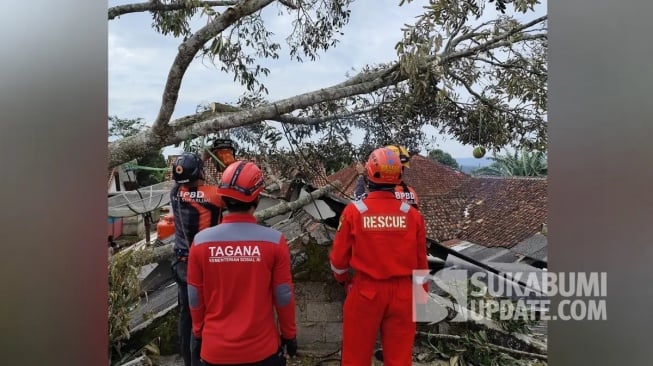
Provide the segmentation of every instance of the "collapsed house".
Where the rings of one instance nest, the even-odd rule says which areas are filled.
[[[459,268],[490,272],[498,276],[505,272],[518,271],[540,272],[546,269],[546,179],[487,177],[473,177],[418,155],[413,157],[404,179],[414,188],[420,199],[420,209],[426,219],[429,248],[429,261],[434,271],[450,268]],[[336,350],[340,347],[343,291],[333,278],[328,263],[328,252],[334,236],[340,214],[349,201],[358,177],[353,164],[328,177],[322,166],[300,167],[284,170],[277,167],[264,166],[267,189],[256,212],[261,224],[275,228],[285,235],[291,252],[292,270],[296,285],[298,342],[303,349]],[[157,319],[175,309],[177,304],[177,290],[170,271],[171,255],[144,267],[141,274],[142,288],[148,294],[131,313],[130,334],[145,330]],[[208,183],[215,183],[221,174],[213,166],[207,165],[206,172]],[[162,240],[154,238],[155,246],[165,248],[171,245],[172,235]],[[536,330],[545,333],[547,327],[541,323]],[[134,246],[134,250],[147,247],[143,242]],[[168,157],[169,166],[174,162],[175,156]]]

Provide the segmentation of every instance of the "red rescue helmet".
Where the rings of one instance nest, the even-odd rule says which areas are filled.
[[[252,162],[246,161],[237,161],[227,166],[221,177],[218,187],[218,194],[224,197],[247,203],[255,201],[264,188],[264,182],[262,173],[259,167]]]
[[[370,155],[366,164],[366,168],[368,180],[373,183],[387,185],[397,185],[401,183],[402,165],[399,155],[387,148],[380,148],[373,151]]]

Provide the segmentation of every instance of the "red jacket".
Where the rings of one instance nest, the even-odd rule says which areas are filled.
[[[406,202],[417,209],[419,209],[419,200],[417,195],[414,189],[403,182],[402,184],[395,186],[395,198],[400,200]]]
[[[289,250],[283,234],[278,231],[258,225],[254,216],[242,214],[230,214],[224,217],[220,225],[198,232],[191,247],[188,265],[188,294],[194,334],[202,339],[201,358],[213,364],[250,363],[265,359],[277,351],[280,344],[279,332],[272,309],[276,308],[282,337],[290,339],[296,336],[294,287],[292,282]]]
[[[426,238],[424,220],[420,212],[406,203],[396,199],[394,192],[375,191],[369,193],[365,199],[348,204],[341,215],[339,226],[330,255],[331,266],[337,280],[341,282],[349,280],[349,268],[375,279],[386,279],[403,276],[412,276],[412,271],[418,269],[428,269],[426,250]]]

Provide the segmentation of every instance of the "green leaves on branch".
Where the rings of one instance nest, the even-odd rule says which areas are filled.
[[[109,281],[108,317],[109,329],[109,349],[110,354],[116,354],[121,357],[121,350],[126,340],[130,339],[130,315],[131,311],[137,304],[140,298],[140,282],[138,277],[143,260],[135,251],[118,253],[110,258],[108,267]]]
[[[412,96],[395,102],[409,102],[414,118],[418,117],[446,133],[452,134],[463,144],[482,145],[496,149],[509,145],[525,146],[531,149],[545,149],[547,142],[546,114],[547,102],[547,49],[546,20],[537,20],[526,26],[509,15],[501,15],[482,23],[478,19],[487,11],[485,2],[474,0],[435,0],[425,7],[425,13],[412,25],[406,25],[403,29],[403,38],[396,46],[400,72],[407,80],[405,85],[397,84],[396,89],[405,89]],[[532,0],[497,1],[497,6],[505,10],[505,4],[513,2],[516,11],[526,12],[533,10],[538,1]]]
[[[241,18],[231,27],[203,46],[201,57],[220,67],[221,71],[233,74],[235,80],[245,86],[248,91],[267,93],[267,88],[259,80],[260,76],[267,76],[271,71],[260,64],[263,59],[278,59],[281,45],[272,40],[273,33],[267,30],[260,11]],[[349,20],[350,12],[347,8],[353,0],[308,0],[297,2],[297,9],[291,9],[285,5],[281,6],[295,18],[292,32],[286,39],[290,49],[290,56],[301,62],[303,56],[315,61],[319,51],[325,51],[338,43],[337,35],[342,35],[341,29]],[[197,0],[162,0],[164,4],[183,2],[188,4],[187,9],[177,10],[153,11],[153,28],[161,34],[188,39],[193,33],[190,27],[190,20],[197,15],[205,17],[209,23],[221,14],[213,8]]]
[[[108,136],[122,138],[131,136],[136,134],[142,131],[146,128],[145,122],[143,118],[134,118],[132,119],[120,118],[117,116],[108,116]]]
[[[494,162],[486,167],[480,168],[472,172],[475,175],[508,176],[527,176],[538,177],[547,176],[548,172],[548,163],[546,153],[541,151],[532,151],[524,148],[520,150],[515,150],[512,154],[500,155],[495,154],[490,158]]]
[[[164,35],[172,34],[175,38],[180,37],[187,39],[192,33],[189,22],[191,18],[196,14],[200,8],[199,5],[200,1],[196,0],[159,0],[160,3],[165,4],[184,2],[188,4],[188,8],[180,10],[164,11],[153,11],[152,14],[153,21],[152,26],[156,31]]]
[[[318,57],[318,51],[325,51],[334,46],[338,43],[337,35],[343,35],[341,29],[348,23],[350,16],[349,6],[354,0],[304,0],[299,3],[299,9],[291,12],[291,14],[295,12],[296,19],[292,22],[293,28],[293,32],[285,39],[290,47],[290,56],[298,61],[303,62],[301,54],[313,61]]]
[[[220,34],[214,38],[208,46],[204,46],[201,52],[202,58],[210,60],[212,64],[217,66],[219,61],[221,71],[234,74],[234,81],[238,81],[251,92],[258,92],[267,93],[267,88],[257,79],[261,75],[267,76],[271,73],[269,69],[261,66],[257,61],[261,59],[278,59],[281,46],[277,43],[271,41],[272,32],[267,30],[259,12],[238,20],[227,34]]]

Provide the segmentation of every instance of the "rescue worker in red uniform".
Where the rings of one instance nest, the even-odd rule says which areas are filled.
[[[331,268],[337,281],[348,286],[348,291],[343,310],[343,325],[342,366],[370,366],[377,333],[381,332],[384,362],[388,366],[408,366],[412,364],[412,352],[416,326],[413,320],[413,269],[427,269],[426,242],[424,219],[419,211],[407,203],[396,199],[394,193],[395,186],[401,182],[402,166],[398,155],[384,147],[372,152],[366,165],[369,193],[364,199],[348,204],[342,214],[330,256]],[[351,269],[354,273],[352,279],[349,273]]]
[[[193,334],[202,340],[201,358],[205,365],[254,365],[285,366],[284,348],[288,355],[295,356],[297,352],[294,287],[291,275],[290,252],[282,232],[259,225],[253,215],[259,202],[259,196],[265,185],[261,171],[253,162],[237,161],[227,167],[220,180],[218,191],[225,203],[228,212],[219,225],[204,230],[197,234],[190,251],[188,274],[188,293],[193,325]],[[279,326],[275,320],[273,309],[276,310]]]
[[[188,301],[187,282],[187,260],[189,252],[189,245],[200,230],[217,225],[220,219],[224,204],[218,195],[217,187],[204,184],[204,165],[198,154],[186,153],[177,158],[173,166],[172,176],[176,183],[170,193],[172,213],[174,217],[175,235],[174,247],[175,259],[172,265],[173,276],[178,287],[179,323],[180,352],[185,366],[201,366],[199,355],[201,345],[200,341],[192,336],[191,328],[192,324]]]
[[[395,198],[407,202],[419,210],[419,199],[414,189],[402,180],[399,184],[395,186]],[[365,168],[359,162],[356,167],[359,175],[359,179],[354,190],[354,199],[359,200],[365,197],[366,194],[365,189],[366,183]],[[402,166],[402,176],[405,171],[405,168],[410,168],[410,156],[406,148],[400,145],[388,145],[387,148],[399,155]]]

